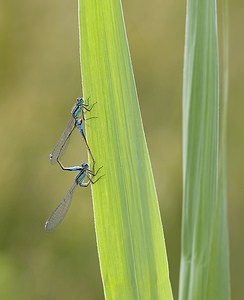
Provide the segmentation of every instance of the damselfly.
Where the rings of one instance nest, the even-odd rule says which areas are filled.
[[[103,175],[94,181],[93,182],[93,177],[96,176],[99,171],[102,167],[101,167],[94,173],[91,169],[90,171],[88,163],[82,163],[81,166],[68,167],[64,167],[61,162],[57,160],[59,164],[63,170],[72,171],[79,171],[79,174],[76,176],[75,181],[67,193],[64,198],[50,216],[47,220],[45,224],[45,230],[49,232],[55,229],[61,222],[64,218],[70,206],[73,194],[75,189],[78,185],[82,187],[87,187],[90,183],[95,184]],[[85,178],[87,178],[87,182],[85,182]]]
[[[78,128],[85,142],[90,155],[92,159],[94,165],[95,161],[89,146],[88,145],[86,138],[84,134],[82,123],[81,119],[79,119],[80,113],[82,114],[82,119],[86,121],[85,116],[85,111],[91,111],[94,106],[96,103],[92,104],[89,108],[89,103],[85,103],[84,99],[82,98],[78,98],[76,99],[77,103],[73,108],[71,112],[71,118],[68,123],[66,127],[59,140],[55,146],[54,149],[50,155],[50,160],[52,164],[53,164],[57,163],[63,152],[66,144],[73,131],[75,127],[79,127]],[[88,100],[89,102],[89,97]]]

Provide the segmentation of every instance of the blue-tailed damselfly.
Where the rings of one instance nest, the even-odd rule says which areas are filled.
[[[97,182],[103,175],[94,181],[93,180],[92,178],[97,175],[98,171],[103,167],[101,167],[94,173],[91,169],[90,171],[88,163],[82,163],[81,166],[68,167],[64,167],[60,161],[59,162],[59,158],[57,161],[63,170],[72,171],[79,171],[79,174],[76,176],[75,181],[67,193],[64,198],[50,216],[47,220],[45,224],[45,229],[48,233],[49,232],[55,229],[61,222],[64,218],[70,206],[74,190],[78,185],[82,187],[86,187],[91,183],[93,184]],[[87,178],[88,182],[85,182],[85,178]]]
[[[93,107],[96,103],[95,103],[89,107],[89,103],[85,103],[84,99],[82,98],[77,98],[76,100],[76,104],[73,108],[71,112],[71,116],[72,116],[60,138],[54,148],[54,149],[50,155],[50,160],[52,164],[53,164],[57,163],[63,152],[66,144],[73,131],[75,127],[79,127],[78,128],[85,142],[93,163],[93,169],[95,161],[89,146],[88,145],[86,138],[84,134],[81,118],[80,120],[79,117],[81,112],[83,120],[87,120],[85,118],[85,111],[91,111]]]

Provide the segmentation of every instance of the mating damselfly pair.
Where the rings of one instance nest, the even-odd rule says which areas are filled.
[[[102,167],[100,167],[95,173],[95,160],[90,148],[88,144],[83,130],[83,126],[82,121],[86,121],[85,114],[86,111],[90,112],[96,103],[89,106],[89,97],[86,103],[83,98],[77,98],[76,103],[71,112],[71,118],[66,127],[64,131],[50,155],[50,160],[52,164],[58,163],[63,170],[70,171],[79,171],[78,175],[76,176],[73,184],[63,199],[47,220],[45,224],[45,230],[50,231],[54,230],[61,222],[65,216],[70,206],[74,190],[77,186],[86,187],[91,183],[93,184],[97,182],[102,176],[101,176],[94,181],[93,179],[97,174]],[[89,153],[92,160],[92,168],[90,169],[88,163],[84,162],[79,166],[69,167],[64,167],[60,160],[61,155],[62,155],[66,145],[73,131],[77,127],[85,143]],[[86,178],[88,180],[85,182]]]

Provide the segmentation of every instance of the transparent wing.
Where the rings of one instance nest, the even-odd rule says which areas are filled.
[[[75,119],[72,117],[66,127],[59,140],[55,146],[54,149],[50,155],[50,160],[52,164],[58,163],[57,162],[58,158],[60,157],[65,148],[65,145],[75,127]]]
[[[49,232],[55,229],[61,222],[64,218],[68,210],[71,203],[72,198],[73,194],[74,191],[77,186],[76,180],[62,201],[58,206],[53,212],[47,220],[45,224],[45,230]]]

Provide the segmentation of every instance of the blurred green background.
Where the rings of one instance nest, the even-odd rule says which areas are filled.
[[[91,197],[89,189],[76,190],[71,209],[63,223],[55,232],[48,234],[44,231],[45,220],[65,194],[72,183],[75,175],[60,171],[59,166],[51,166],[49,162],[49,154],[69,119],[69,114],[76,97],[83,95],[81,91],[78,45],[77,1],[13,1],[1,0],[0,16],[0,148],[1,166],[0,189],[1,193],[0,210],[0,299],[37,300],[60,299],[104,299],[98,261],[93,220]],[[123,4],[128,36],[143,120],[157,188],[163,222],[169,260],[170,272],[174,297],[178,295],[178,281],[180,246],[181,205],[182,199],[181,152],[182,135],[181,131],[182,75],[184,42],[185,2],[124,0]],[[243,169],[244,171],[243,103],[242,99],[243,91],[242,73],[244,45],[242,36],[244,2],[239,0],[233,0],[230,7],[230,90],[228,136],[228,179],[232,299],[242,299],[244,271],[244,239],[242,231],[244,224],[243,212],[244,208]],[[85,148],[78,133],[74,133],[63,160],[65,165],[77,164],[86,159],[86,153],[80,149]],[[97,101],[103,101],[102,95]]]

